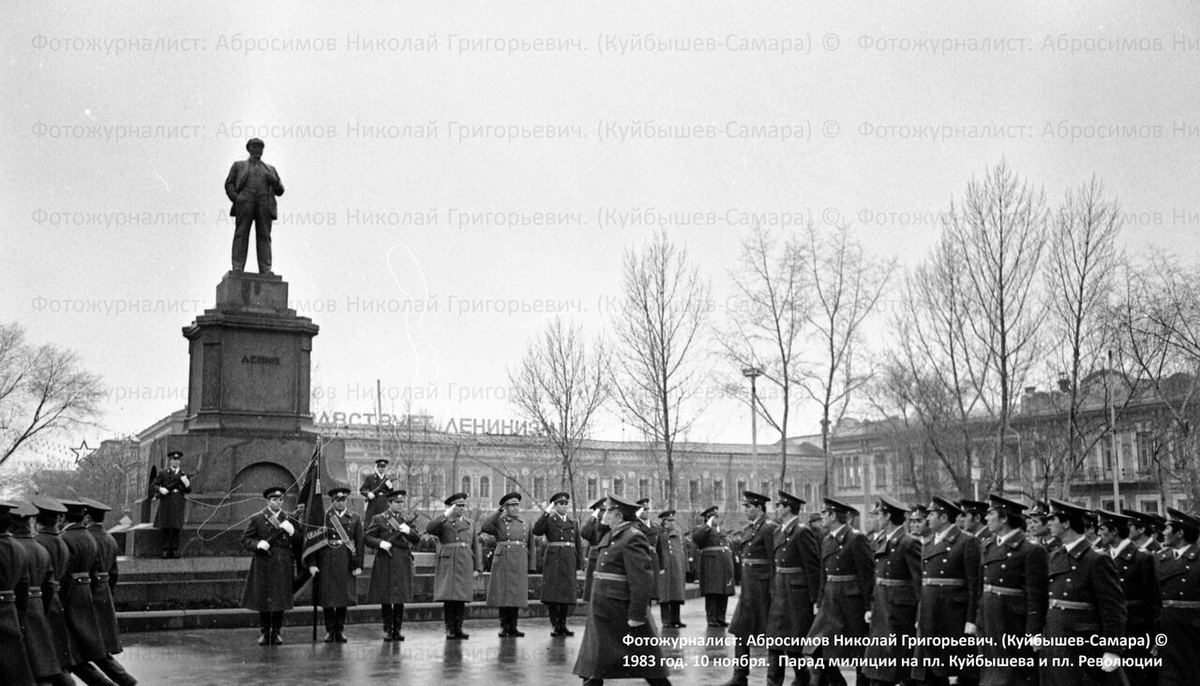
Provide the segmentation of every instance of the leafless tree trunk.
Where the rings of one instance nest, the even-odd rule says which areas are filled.
[[[34,347],[25,342],[23,328],[17,324],[0,324],[0,467],[9,460],[25,442],[36,436],[88,424],[98,414],[98,404],[104,393],[98,376],[80,368],[75,353],[47,344]]]
[[[676,466],[675,443],[690,427],[698,414],[689,411],[688,402],[700,388],[701,376],[695,366],[695,349],[710,309],[709,288],[689,261],[686,250],[677,247],[661,232],[642,251],[628,250],[624,259],[624,296],[621,309],[614,317],[614,329],[618,343],[613,359],[615,397],[625,419],[663,454],[668,476],[668,507],[675,507]]]
[[[524,358],[517,369],[508,371],[513,394],[510,400],[521,414],[540,426],[559,454],[562,482],[571,496],[572,503],[576,503],[575,472],[574,458],[582,443],[588,436],[593,416],[610,395],[608,351],[600,341],[595,342],[589,350],[585,343],[582,328],[564,323],[560,316],[550,322],[540,336],[529,344]]]
[[[718,337],[722,353],[741,373],[750,368],[761,370],[761,376],[778,394],[778,402],[767,402],[761,390],[751,399],[749,390],[741,378],[726,385],[735,395],[747,397],[753,403],[752,412],[757,412],[780,436],[779,484],[785,483],[788,465],[788,425],[799,377],[800,347],[806,324],[806,261],[803,243],[794,236],[787,236],[780,242],[761,226],[741,244],[740,270],[731,275],[735,290],[735,299],[730,315],[729,330]]]
[[[871,372],[856,367],[856,358],[860,353],[862,323],[874,310],[895,267],[894,260],[880,262],[865,255],[859,242],[852,237],[846,225],[824,235],[810,224],[807,229],[809,248],[804,254],[810,306],[805,313],[813,348],[819,352],[803,366],[801,387],[821,408],[822,449],[825,456],[823,493],[830,493],[830,454],[831,429],[843,416],[853,393],[871,378]]]
[[[962,204],[952,203],[942,229],[954,257],[964,265],[967,331],[971,349],[977,351],[978,364],[972,365],[973,384],[995,427],[989,462],[992,488],[1002,489],[1005,478],[1005,460],[1012,417],[1020,389],[1045,348],[1041,327],[1046,306],[1037,289],[1047,235],[1048,216],[1042,194],[1021,181],[1003,159],[980,180],[969,181]]]
[[[1093,426],[1084,426],[1082,407],[1087,398],[1083,388],[1083,378],[1106,365],[1105,358],[1113,343],[1113,329],[1107,325],[1106,314],[1118,260],[1116,241],[1121,229],[1119,204],[1103,197],[1103,186],[1093,177],[1090,182],[1068,192],[1052,221],[1048,246],[1046,278],[1046,297],[1060,360],[1059,390],[1064,396],[1067,418],[1063,469],[1053,469],[1062,479],[1064,497],[1068,497],[1071,480],[1081,467],[1084,457],[1104,433]]]

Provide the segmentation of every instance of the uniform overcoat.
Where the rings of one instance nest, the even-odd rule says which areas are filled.
[[[315,581],[319,606],[324,607],[347,607],[357,605],[356,577],[352,574],[353,570],[362,568],[365,554],[365,539],[362,521],[358,514],[347,509],[340,514],[331,508],[325,515],[325,545],[303,562],[307,565],[316,564],[320,570]],[[340,524],[345,536],[340,533],[334,523],[336,519]]]
[[[664,528],[659,533],[656,555],[659,573],[658,580],[658,602],[664,603],[685,601],[687,566],[687,552],[683,536],[679,530],[675,529],[668,530]]]
[[[496,540],[496,547],[492,562],[487,591],[487,605],[491,607],[526,607],[528,603],[529,569],[534,565],[534,553],[531,527],[519,516],[512,516],[496,511],[484,518],[480,523],[479,531],[493,536]]]
[[[241,536],[241,545],[253,555],[244,588],[241,603],[244,608],[259,612],[281,612],[293,609],[293,581],[295,577],[295,555],[303,539],[300,522],[282,511],[272,519],[269,508],[252,516]],[[265,540],[270,545],[269,551],[258,550],[258,543]],[[286,521],[292,527],[291,535],[280,526]]]
[[[1162,664],[1159,674],[1159,686],[1182,686],[1195,684],[1200,671],[1200,544],[1190,544],[1177,556],[1175,548],[1163,548],[1156,557],[1156,566],[1163,605],[1158,629],[1167,636],[1166,644],[1158,649]]]
[[[891,637],[900,640],[895,646],[869,645],[863,654],[866,659],[886,662],[865,665],[862,672],[865,677],[884,682],[897,683],[908,678],[911,668],[904,666],[901,661],[911,658],[914,649],[904,646],[903,637],[912,637],[916,632],[917,607],[921,591],[921,546],[916,538],[907,533],[906,526],[902,524],[891,534],[883,536],[877,544],[874,561],[876,575],[869,635],[877,639]]]
[[[118,580],[119,573],[117,560],[119,547],[115,539],[103,529],[102,524],[93,523],[87,529],[94,538],[98,549],[97,561],[98,569],[92,580],[91,588],[93,601],[102,639],[108,654],[119,654],[122,650],[113,594]]]
[[[62,539],[69,551],[69,560],[66,575],[62,578],[60,591],[69,632],[81,663],[102,659],[106,653],[92,597],[92,577],[99,572],[98,560],[99,550],[96,541],[80,521],[66,526],[62,532]]]
[[[27,589],[30,582],[28,565],[24,548],[9,532],[0,532],[0,674],[3,678],[3,683],[15,686],[31,686],[35,683],[28,659],[17,606],[15,599],[18,588]]]
[[[1085,539],[1069,550],[1065,546],[1055,551],[1049,558],[1048,607],[1044,630],[1045,638],[1079,638],[1085,642],[1082,647],[1048,645],[1039,652],[1039,656],[1050,661],[1039,668],[1041,686],[1118,685],[1122,683],[1120,673],[1103,673],[1099,666],[1079,666],[1080,656],[1098,660],[1104,652],[1122,653],[1121,647],[1094,647],[1088,641],[1096,635],[1110,642],[1125,635],[1126,609],[1120,579],[1110,554],[1097,552]],[[1065,658],[1076,666],[1069,667],[1054,666],[1055,658]]]
[[[761,634],[766,630],[771,601],[770,593],[773,570],[775,532],[779,526],[762,514],[758,519],[748,524],[738,536],[742,558],[742,587],[738,603],[728,628],[730,634],[740,637]]]
[[[818,591],[818,610],[809,634],[810,638],[822,637],[829,640],[829,645],[820,649],[821,657],[839,659],[862,658],[864,648],[856,646],[838,646],[833,643],[833,636],[864,637],[868,635],[865,613],[873,596],[874,582],[874,567],[873,554],[865,534],[852,528],[847,524],[826,535],[821,545],[822,567],[821,586]],[[809,645],[803,650],[807,655],[816,652],[816,647]]]
[[[1003,664],[1004,659],[1023,658],[1036,659],[1032,650],[1024,647],[1016,650],[1004,647],[1004,636],[1031,636],[1043,632],[1047,606],[1047,552],[1045,548],[1030,541],[1018,529],[1002,544],[996,536],[983,547],[981,558],[983,592],[979,604],[977,624],[979,636],[991,638],[994,645],[982,647],[982,655],[990,664],[985,663],[980,670],[980,686],[1008,686],[1037,684],[1037,669]]]
[[[917,634],[923,637],[962,637],[966,623],[975,623],[981,590],[980,547],[978,539],[965,533],[955,525],[950,525],[940,540],[932,535],[922,548],[922,587],[918,615]],[[926,681],[927,672],[946,678],[963,672],[950,664],[950,656],[964,658],[975,651],[966,648],[920,645],[914,650],[917,664],[912,673],[913,680]],[[967,669],[967,675],[976,675],[977,669]]]
[[[799,517],[794,517],[776,530],[773,543],[774,573],[771,590],[771,600],[766,632],[767,636],[782,638],[803,638],[809,633],[814,617],[813,608],[820,583],[820,559],[816,538],[812,530],[802,524]],[[797,648],[783,651],[797,653],[801,651]]]
[[[184,522],[186,499],[186,494],[191,493],[191,486],[183,482],[184,472],[167,469],[157,473],[151,488],[158,505],[154,523],[156,528],[167,528],[182,529]],[[168,494],[161,494],[158,488],[167,488]]]
[[[67,574],[69,562],[69,551],[56,527],[39,525],[35,540],[50,554],[50,577],[43,589],[43,602],[54,639],[54,644],[60,665],[66,667],[80,662],[76,650],[71,641],[62,600],[61,587],[62,578]]]
[[[427,525],[426,532],[436,536],[439,542],[435,567],[434,601],[457,601],[468,602],[473,599],[474,572],[482,570],[482,559],[478,541],[472,522],[464,516],[452,521],[441,513]]]
[[[63,671],[63,666],[60,662],[53,631],[46,611],[45,596],[54,572],[49,552],[36,541],[31,531],[13,536],[26,553],[30,592],[22,621],[26,634],[26,648],[30,666],[34,676],[38,678],[47,678]]]
[[[583,598],[585,607],[588,603],[593,583],[593,577],[599,552],[598,545],[603,538],[609,531],[609,527],[602,524],[598,518],[592,516],[583,525],[580,531],[580,537],[589,543],[585,572],[585,580]]]
[[[734,559],[725,534],[710,527],[705,523],[693,530],[692,537],[699,553],[698,574],[700,593],[707,595],[731,595],[735,594],[734,581]]]
[[[401,517],[386,512],[373,516],[365,532],[365,544],[376,550],[371,573],[366,602],[372,604],[405,604],[413,601],[414,561],[412,549],[420,540],[420,534]],[[392,547],[385,551],[380,548],[380,543],[386,541]]]
[[[532,531],[534,536],[544,536],[546,541],[545,557],[542,568],[542,577],[541,600],[545,603],[575,604],[577,600],[576,572],[583,567],[580,556],[581,546],[581,539],[578,526],[573,519],[553,513],[543,513],[534,524]]]

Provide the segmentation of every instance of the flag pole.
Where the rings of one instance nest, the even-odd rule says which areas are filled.
[[[311,594],[313,603],[312,610],[312,642],[317,642],[318,624],[318,602],[319,584],[316,575],[311,575],[312,582],[312,590]],[[316,457],[313,467],[316,470],[313,493],[316,494],[321,493],[320,477],[321,475],[321,452],[320,437],[318,437],[318,443]]]

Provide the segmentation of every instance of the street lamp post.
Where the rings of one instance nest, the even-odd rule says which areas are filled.
[[[752,447],[753,481],[757,482],[758,453],[757,436],[757,408],[756,379],[764,373],[761,369],[755,366],[750,366],[742,369],[743,376],[750,379],[751,385],[751,411]]]

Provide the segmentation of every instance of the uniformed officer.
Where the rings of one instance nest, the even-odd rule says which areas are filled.
[[[727,631],[737,638],[734,652],[736,660],[733,675],[725,686],[743,686],[747,684],[750,671],[750,647],[748,641],[750,637],[762,634],[766,629],[771,602],[771,583],[774,557],[773,550],[775,533],[779,525],[768,519],[765,512],[769,497],[749,491],[744,491],[742,505],[748,523],[737,536],[737,543],[741,551],[742,577],[741,595]]]
[[[56,647],[54,634],[47,616],[44,593],[54,574],[49,552],[34,539],[33,518],[39,511],[30,503],[17,503],[17,507],[11,511],[12,521],[10,528],[14,539],[25,550],[29,582],[23,595],[18,588],[17,606],[20,615],[20,623],[24,630],[25,647],[31,671],[36,684],[52,684],[63,681],[63,670]]]
[[[369,524],[375,516],[384,512],[388,509],[387,493],[394,491],[392,481],[385,473],[385,468],[389,464],[389,460],[383,458],[375,460],[375,471],[365,476],[359,490],[366,503],[365,512],[363,516],[363,521]]]
[[[597,545],[598,555],[587,623],[573,673],[583,679],[583,686],[601,686],[604,679],[641,678],[655,686],[669,686],[668,673],[649,613],[650,596],[654,587],[652,550],[638,523],[637,505],[610,496],[606,503],[602,523],[610,529]]]
[[[637,514],[638,525],[646,536],[652,551],[657,550],[660,528],[651,517],[651,502],[648,497],[644,497],[635,502],[640,508]],[[653,571],[655,578],[655,584],[650,598],[655,601],[659,600],[658,592],[659,584],[659,571],[658,566],[654,565]]]
[[[792,641],[790,647],[768,649],[767,683],[771,686],[782,686],[789,663],[794,670],[796,684],[808,684],[808,671],[801,663],[803,657],[799,642],[807,636],[813,621],[817,590],[820,585],[821,568],[817,539],[812,530],[801,521],[800,514],[805,501],[787,492],[779,491],[774,513],[779,526],[774,534],[773,547],[774,575],[772,579],[766,636]]]
[[[465,604],[473,599],[474,578],[480,574],[482,562],[477,536],[472,522],[465,515],[467,493],[459,492],[445,499],[446,510],[427,524],[426,532],[438,538],[438,547],[434,583],[434,600],[443,602],[446,639],[466,639],[470,636],[462,631],[465,617]]]
[[[954,638],[978,633],[975,622],[981,585],[980,578],[980,546],[978,538],[966,534],[954,524],[962,510],[945,498],[934,496],[928,506],[928,524],[933,533],[922,546],[922,583],[916,632],[923,637],[941,637]],[[947,686],[951,676],[957,676],[961,686],[978,682],[978,669],[961,669],[950,662],[951,655],[963,658],[974,651],[924,644],[917,647],[914,656],[917,662],[911,677],[916,681],[933,686]]]
[[[908,528],[908,532],[917,540],[920,545],[924,544],[931,534],[931,528],[929,522],[930,511],[926,505],[922,503],[916,503],[909,506]]]
[[[598,552],[597,545],[608,531],[608,527],[603,524],[602,515],[606,500],[604,497],[589,505],[590,515],[588,519],[583,525],[580,531],[580,537],[589,543],[588,553],[585,570],[584,602],[586,607],[588,606]]]
[[[1027,533],[1027,539],[1046,548],[1048,554],[1052,553],[1062,545],[1061,540],[1051,534],[1048,523],[1050,512],[1050,507],[1048,503],[1041,501],[1037,501],[1026,511]]]
[[[699,552],[698,578],[700,591],[705,596],[705,608],[708,627],[725,627],[729,624],[725,621],[728,598],[734,594],[734,564],[732,552],[720,527],[720,514],[718,506],[711,506],[701,513],[702,523],[692,531],[691,536]]]
[[[87,529],[86,504],[78,501],[62,501],[67,510],[65,527],[62,532],[62,540],[69,550],[67,572],[60,582],[63,605],[72,644],[76,650],[76,663],[69,665],[69,671],[87,683],[109,683],[99,678],[98,670],[106,679],[123,686],[135,684],[136,680],[108,656],[92,596],[93,577],[100,572],[100,551],[95,539]]]
[[[361,518],[347,509],[349,488],[337,487],[327,492],[333,503],[325,515],[324,528],[325,544],[304,560],[313,577],[314,591],[324,612],[324,622],[327,631],[324,642],[346,643],[345,622],[347,607],[357,605],[356,577],[361,574],[365,552],[364,530]]]
[[[1173,508],[1167,508],[1168,517],[1163,529],[1164,547],[1156,556],[1156,565],[1162,601],[1159,629],[1166,637],[1165,645],[1158,648],[1162,663],[1159,674],[1159,686],[1181,686],[1194,683],[1200,672],[1200,622],[1200,564],[1200,518]]]
[[[570,496],[564,491],[551,496],[549,505],[533,526],[532,535],[546,537],[546,550],[542,572],[541,600],[547,607],[552,628],[551,636],[555,637],[575,635],[567,627],[567,618],[577,600],[576,573],[582,568],[581,541],[578,524],[569,516]]]
[[[987,526],[992,535],[983,543],[981,564],[983,588],[976,623],[980,636],[991,640],[981,648],[985,661],[981,667],[980,682],[981,686],[1032,686],[1037,684],[1038,668],[1011,663],[1015,658],[1026,658],[1036,665],[1036,658],[1031,648],[1024,646],[1014,650],[1007,647],[1006,636],[1033,636],[1041,633],[1045,622],[1047,603],[1047,553],[1045,548],[1028,540],[1023,531],[1025,506],[993,493],[989,498],[989,507],[986,517]]]
[[[1110,511],[1098,511],[1099,521],[1098,531],[1102,542],[1114,560],[1125,600],[1127,615],[1124,637],[1142,637],[1156,634],[1161,607],[1161,598],[1153,555],[1140,549],[1129,538],[1129,528],[1133,518]],[[1153,686],[1157,681],[1157,669],[1147,663],[1124,669],[1131,682]],[[1152,656],[1150,646],[1129,645],[1122,654],[1127,658],[1139,658],[1148,662]]]
[[[529,570],[534,564],[531,528],[520,515],[521,495],[515,492],[504,495],[499,502],[500,508],[486,517],[480,523],[479,531],[493,536],[496,541],[496,548],[492,563],[488,586],[487,606],[499,608],[501,630],[499,637],[523,637],[525,633],[518,630],[518,621],[520,610],[528,606],[528,588]]]
[[[183,453],[176,450],[168,453],[168,466],[164,471],[158,472],[150,488],[159,503],[155,519],[155,527],[163,532],[164,542],[163,558],[179,558],[180,536],[185,517],[186,495],[191,492],[190,478],[182,471],[181,464]]]
[[[380,603],[384,641],[403,641],[402,629],[404,604],[413,601],[414,567],[412,548],[420,542],[420,534],[403,518],[406,490],[398,489],[379,493],[378,499],[387,502],[388,509],[372,518],[366,529],[364,537],[366,545],[376,550],[368,590],[367,603]]]
[[[921,543],[908,532],[908,505],[888,495],[881,495],[878,499],[879,506],[889,520],[883,536],[877,541],[874,553],[875,578],[872,605],[866,616],[870,626],[870,636],[876,641],[867,646],[864,656],[869,663],[861,671],[874,684],[891,686],[908,678],[910,669],[902,663],[912,656],[912,648],[905,645],[904,638],[914,636],[917,619],[917,604],[921,596]],[[883,639],[896,639],[896,645],[884,645]]]
[[[682,535],[676,525],[676,510],[668,509],[659,513],[659,532],[656,554],[656,563],[659,571],[658,582],[658,599],[663,626],[667,628],[686,628],[680,617],[681,609],[685,599],[685,590],[687,567],[687,552]]]
[[[21,686],[31,686],[35,683],[25,645],[17,602],[18,589],[27,595],[30,582],[27,554],[23,546],[16,541],[9,529],[11,521],[10,510],[15,509],[17,504],[0,500],[0,675],[6,685]]]
[[[818,608],[804,653],[824,658],[827,662],[818,675],[818,686],[844,686],[846,682],[837,666],[828,664],[829,660],[855,660],[863,657],[864,649],[857,645],[835,645],[834,637],[862,638],[868,635],[866,613],[874,591],[874,558],[867,536],[850,525],[850,518],[860,515],[857,509],[833,498],[826,497],[824,510],[825,524],[829,531],[821,543],[822,574],[817,602]],[[866,684],[861,668],[856,670],[856,683]],[[819,648],[815,646],[816,638],[830,641],[828,646]]]
[[[244,587],[241,604],[244,608],[260,613],[260,635],[257,643],[262,646],[283,644],[281,632],[284,612],[293,608],[293,582],[296,570],[295,557],[303,539],[299,522],[281,509],[286,488],[276,486],[265,489],[262,495],[268,506],[251,517],[240,539],[243,548],[253,555]]]
[[[1131,543],[1139,549],[1153,555],[1163,548],[1156,537],[1158,532],[1155,521],[1149,514],[1129,509],[1122,509],[1121,513],[1128,517],[1129,537]]]
[[[43,602],[53,638],[54,649],[60,666],[64,671],[54,682],[58,684],[70,684],[75,682],[65,673],[69,666],[78,662],[77,652],[71,642],[60,591],[62,578],[66,576],[69,563],[69,551],[61,538],[59,526],[67,510],[60,501],[44,496],[35,496],[31,502],[37,510],[35,540],[49,555],[49,576],[42,589]]]
[[[95,539],[97,546],[97,568],[92,577],[91,589],[93,602],[102,640],[107,654],[97,665],[117,683],[131,684],[137,682],[113,656],[122,652],[114,599],[114,595],[119,576],[118,563],[119,546],[114,538],[104,529],[103,522],[106,512],[110,511],[111,507],[98,501],[85,497],[80,499],[86,507],[84,520],[88,531]]]
[[[1120,684],[1125,682],[1115,671],[1119,669],[1119,654],[1123,649],[1115,643],[1125,635],[1126,607],[1119,577],[1111,557],[1092,548],[1084,533],[1087,528],[1088,511],[1067,502],[1051,499],[1051,516],[1049,522],[1051,533],[1062,540],[1063,546],[1051,554],[1049,561],[1048,607],[1044,630],[1045,645],[1038,649],[1040,657],[1049,658],[1040,662],[1039,673],[1041,686],[1082,686],[1086,684]],[[1061,639],[1076,639],[1082,636],[1085,640],[1083,646],[1061,645]],[[1101,667],[1083,663],[1082,657],[1094,662],[1099,657]],[[1104,643],[1091,643],[1091,637],[1099,637]],[[1068,661],[1071,666],[1060,666],[1062,660]]]
[[[990,507],[989,503],[970,499],[960,499],[957,503],[963,513],[957,523],[963,531],[978,538],[982,546],[986,546],[987,542],[995,535],[984,521]]]

